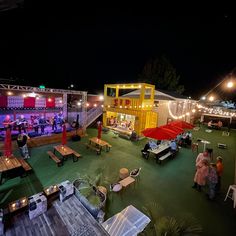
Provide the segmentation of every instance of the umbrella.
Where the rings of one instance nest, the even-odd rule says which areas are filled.
[[[101,139],[102,127],[102,123],[100,120],[98,123],[98,133],[97,138],[100,139]]]
[[[172,130],[178,134],[180,134],[184,132],[184,129],[176,126],[174,126],[167,124],[168,125],[159,126],[161,127]]]
[[[177,120],[177,121],[170,122],[169,125],[177,127],[184,129],[193,129],[195,126],[187,122],[181,120]]]
[[[12,155],[12,150],[11,135],[11,130],[12,129],[8,128],[7,127],[5,136],[4,151],[4,155],[7,156],[7,157]]]
[[[66,127],[66,126],[64,123],[62,126],[62,145],[65,145],[67,142]]]
[[[154,128],[148,128],[142,131],[142,132],[144,135],[144,136],[155,139],[160,140],[168,140],[176,138],[176,137],[178,134],[178,133],[172,130],[165,128],[161,127],[158,127]]]

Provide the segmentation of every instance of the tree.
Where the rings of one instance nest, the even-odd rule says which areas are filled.
[[[148,83],[155,84],[156,88],[163,89],[171,91],[174,91],[180,94],[182,94],[184,90],[184,86],[179,84],[179,81],[180,77],[177,73],[175,68],[173,66],[165,56],[162,56],[162,57],[151,60],[145,64],[145,65],[142,72],[139,76],[139,80],[144,81]]]

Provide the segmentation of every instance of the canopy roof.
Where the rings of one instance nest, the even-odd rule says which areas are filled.
[[[182,95],[178,94],[174,92],[166,91],[158,89],[159,90],[155,90],[154,99],[157,100],[183,100],[188,99],[188,98]],[[127,97],[135,98],[140,96],[140,89],[138,89],[131,92],[127,93],[122,96]],[[146,96],[148,97],[151,94],[147,91],[145,95]]]
[[[140,211],[131,205],[107,220],[102,225],[108,233],[112,236],[134,236],[138,235],[138,233],[142,232],[147,225],[151,220],[145,215]]]

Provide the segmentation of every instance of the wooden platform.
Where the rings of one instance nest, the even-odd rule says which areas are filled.
[[[35,137],[28,140],[28,147],[35,147],[50,144],[61,142],[62,138],[62,134],[61,133],[59,134],[53,134],[49,136],[45,136]],[[67,132],[67,139],[70,139],[75,133],[75,131],[70,131],[72,132]],[[81,129],[82,130],[78,130],[77,134],[80,136],[84,136],[83,130]]]
[[[31,235],[39,236],[49,236],[53,235],[64,236],[74,235],[81,236],[91,235],[92,236],[107,236],[109,235],[104,229],[91,215],[87,210],[74,195],[62,203],[58,199],[54,202],[52,207],[49,208],[47,212],[39,216],[32,220],[30,220],[26,212],[25,213],[21,213],[14,217],[12,221],[12,225],[6,229],[6,236],[18,235],[23,236],[33,236]]]

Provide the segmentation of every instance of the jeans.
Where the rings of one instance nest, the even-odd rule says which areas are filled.
[[[215,195],[216,185],[216,183],[209,182],[208,185],[209,190],[208,188],[209,191],[209,199],[214,199]]]
[[[21,156],[24,158],[28,158],[29,156],[29,154],[27,144],[26,144],[22,147],[20,147]]]

